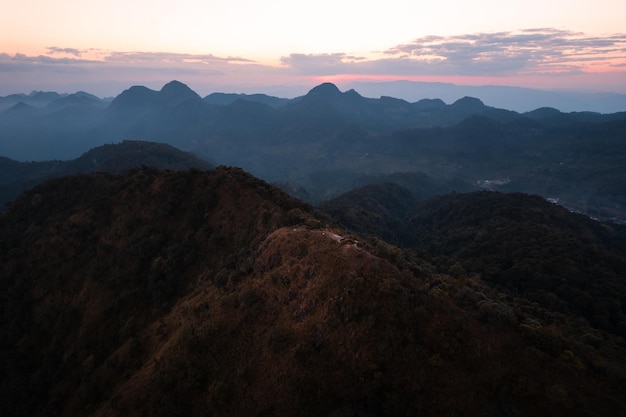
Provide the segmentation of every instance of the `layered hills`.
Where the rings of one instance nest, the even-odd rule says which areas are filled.
[[[585,319],[575,302],[565,296],[554,305],[531,298],[544,284],[542,275],[526,284],[496,262],[491,265],[503,272],[481,270],[481,262],[500,255],[492,239],[525,242],[522,224],[533,237],[540,231],[553,234],[555,246],[576,249],[584,243],[596,248],[587,260],[574,250],[558,253],[568,275],[576,266],[599,262],[605,268],[619,268],[626,259],[619,226],[591,223],[533,196],[492,193],[453,195],[418,204],[410,192],[396,185],[367,188],[370,197],[359,201],[363,211],[340,220],[357,219],[366,212],[376,213],[393,235],[405,248],[390,245],[376,236],[376,226],[366,236],[354,222],[348,230],[337,223],[337,213],[319,211],[238,168],[177,171],[143,167],[123,174],[97,173],[74,175],[50,180],[24,193],[0,217],[0,289],[3,298],[0,325],[0,413],[5,416],[259,415],[347,416],[484,415],[491,416],[618,415],[625,413],[626,348],[618,319],[613,327]],[[584,282],[563,274],[559,284],[587,292],[592,275]],[[610,284],[619,308],[623,305],[623,277]],[[535,265],[527,264],[523,272],[531,274]],[[333,207],[350,202],[348,195]],[[408,219],[403,226],[391,219]]]
[[[171,145],[220,165],[238,166],[269,182],[283,184],[287,190],[298,189],[312,204],[325,201],[374,179],[376,183],[400,174],[427,175],[432,183],[445,184],[437,193],[451,191],[448,184],[455,184],[454,191],[466,191],[483,187],[495,187],[502,191],[516,191],[541,195],[573,210],[598,218],[622,221],[626,218],[624,145],[626,113],[563,112],[548,107],[522,113],[491,107],[477,98],[465,97],[448,104],[436,98],[426,98],[412,103],[391,97],[367,98],[352,90],[343,92],[331,83],[321,84],[302,97],[283,99],[260,94],[211,94],[203,98],[181,82],[172,81],[158,91],[139,86],[131,87],[109,102],[84,93],[63,96],[51,93],[5,97],[2,101],[13,106],[0,111],[0,155],[20,161],[71,160],[96,147],[125,140],[155,141]]]

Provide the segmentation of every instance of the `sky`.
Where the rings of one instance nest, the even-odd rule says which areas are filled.
[[[460,85],[501,85],[548,89],[626,93],[626,0],[527,0],[523,1],[489,0],[386,1],[320,0],[313,1],[279,0],[107,0],[3,0],[0,22],[0,96],[37,90],[65,92],[87,91],[102,97],[115,96],[134,84],[157,89],[174,79],[184,82],[201,95],[213,92],[260,92],[287,97],[300,95],[322,82],[331,81],[341,87],[355,81],[385,81],[402,80],[454,83]]]

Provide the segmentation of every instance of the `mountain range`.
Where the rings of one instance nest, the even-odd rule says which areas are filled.
[[[495,107],[510,109],[520,112],[527,112],[537,108],[546,106],[559,109],[564,112],[590,111],[604,113],[610,113],[622,111],[626,108],[626,94],[610,92],[591,92],[560,90],[556,89],[550,90],[522,87],[491,85],[474,86],[435,82],[400,81],[358,81],[341,84],[346,89],[352,88],[369,97],[378,97],[382,95],[397,97],[409,101],[414,101],[426,97],[437,97],[447,102],[452,102],[463,96],[479,97],[486,103]]]
[[[573,210],[598,218],[622,221],[626,218],[625,162],[626,113],[565,112],[544,107],[523,113],[487,106],[479,98],[465,97],[449,104],[439,99],[423,99],[412,103],[391,97],[367,98],[352,90],[341,92],[334,84],[324,83],[295,99],[284,99],[263,95],[211,94],[203,98],[179,81],[172,81],[158,91],[139,86],[132,87],[108,101],[84,93],[62,97],[53,93],[10,96],[11,107],[0,112],[0,153],[14,165],[16,161],[66,160],[78,157],[92,148],[125,140],[161,142],[195,154],[215,165],[239,166],[273,184],[279,184],[286,190],[298,190],[296,195],[314,204],[330,199],[368,182],[393,182],[392,177],[407,173],[419,182],[406,187],[420,189],[419,177],[441,185],[437,193],[485,188],[539,194]]]
[[[292,416],[613,416],[626,414],[626,225],[626,113],[562,112],[545,106],[524,113],[488,106],[478,98],[465,97],[448,104],[439,98],[409,102],[392,97],[368,98],[325,82],[298,99],[218,93],[203,97],[176,80],[157,91],[135,85],[111,100],[86,94],[37,93],[0,98],[0,133],[0,261],[0,415],[5,416]]]

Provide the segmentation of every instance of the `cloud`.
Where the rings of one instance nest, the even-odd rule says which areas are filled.
[[[4,53],[0,53],[0,72],[34,72],[50,70],[51,71],[75,71],[85,65],[97,63],[97,61],[88,59],[68,58],[67,57],[59,58],[53,57],[46,55],[29,56],[24,54],[18,53],[11,55]]]
[[[530,29],[516,32],[482,33],[443,37],[439,36],[431,36],[419,38],[410,43],[398,45],[385,51],[385,55],[411,60],[417,63],[429,62],[434,64],[433,68],[454,72],[458,75],[491,75],[534,74],[554,72],[577,72],[582,70],[587,62],[595,62],[600,61],[609,62],[626,59],[626,35],[619,34],[602,37],[587,36],[581,33],[548,28]]]
[[[301,53],[293,53],[286,57],[282,57],[280,60],[282,64],[303,74],[312,75],[327,75],[340,73],[348,68],[353,68],[356,72],[359,67],[359,71],[365,71],[370,65],[368,64],[370,61],[363,57],[358,57],[341,53],[299,54]]]
[[[298,73],[310,75],[359,74],[394,75],[496,76],[545,75],[553,73],[572,74],[583,72],[592,65],[622,66],[626,59],[626,35],[618,34],[602,37],[587,36],[581,33],[547,28],[541,28],[513,32],[479,33],[454,36],[425,36],[408,43],[395,46],[383,51],[376,57],[368,59],[358,58],[341,53],[327,54],[294,54],[281,58],[282,63]]]
[[[52,46],[54,47],[48,47],[47,50],[48,54],[54,55],[55,54],[66,54],[73,55],[79,57],[80,57],[83,51],[73,48],[64,48],[56,47]]]
[[[479,80],[501,83],[510,80],[516,80],[510,85],[528,84],[530,79],[538,80],[550,78],[549,85],[557,85],[577,87],[583,82],[592,85],[605,85],[604,90],[624,90],[612,81],[624,75],[626,66],[626,34],[611,34],[603,36],[590,36],[582,33],[550,28],[536,28],[514,31],[463,34],[452,36],[426,36],[379,51],[372,51],[365,56],[338,52],[305,54],[296,52],[280,58],[280,65],[263,64],[244,57],[164,52],[118,51],[51,46],[42,54],[33,56],[17,53],[13,55],[0,52],[0,73],[4,73],[0,88],[13,90],[19,85],[39,85],[51,80],[76,84],[92,80],[114,80],[120,83],[159,83],[177,79],[213,86],[225,85],[234,86],[303,84],[309,85],[322,79],[414,79]]]
[[[81,69],[102,72],[108,70],[114,71],[119,69],[154,72],[167,72],[217,74],[227,72],[229,67],[244,65],[257,65],[254,61],[239,57],[220,57],[209,54],[189,54],[162,52],[132,52],[106,51],[97,49],[81,50],[70,48],[49,47],[45,55],[30,56],[19,53],[12,55],[0,52],[0,72],[43,72],[52,70],[56,72],[71,72]],[[59,57],[58,54],[69,55]]]
[[[169,64],[179,64],[192,63],[205,64],[242,63],[254,63],[254,61],[245,58],[237,57],[220,57],[210,54],[190,54],[162,52],[120,52],[114,51],[107,54],[104,59],[107,62],[127,64],[129,65],[142,64],[164,63]]]
[[[193,54],[162,52],[141,52],[109,51],[95,48],[82,50],[67,48],[50,47],[45,54],[31,56],[19,53],[12,55],[0,52],[0,83],[0,95],[10,93],[40,89],[85,90],[92,88],[91,92],[107,96],[119,93],[120,87],[125,88],[129,85],[139,84],[158,88],[165,83],[174,79],[213,89],[220,85],[281,85],[289,80],[289,76],[282,67],[264,65],[247,58],[235,56],[218,56],[211,54]]]

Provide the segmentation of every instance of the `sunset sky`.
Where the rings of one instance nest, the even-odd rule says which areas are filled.
[[[4,0],[0,17],[0,95],[37,90],[53,90],[61,92],[88,91],[101,96],[113,96],[132,85],[140,84],[156,89],[174,78],[186,83],[201,95],[216,91],[237,92],[266,92],[287,97],[302,94],[322,81],[332,81],[341,86],[355,80],[397,80],[436,81],[467,85],[507,85],[549,89],[564,89],[626,93],[626,0],[538,0],[410,1],[388,0],[375,3],[349,0],[288,1],[284,0],[176,0],[56,0]]]

